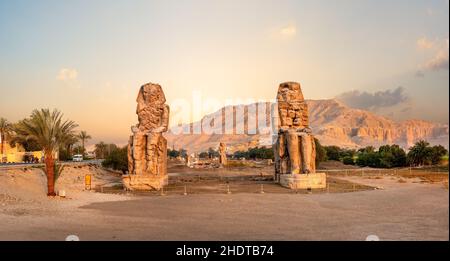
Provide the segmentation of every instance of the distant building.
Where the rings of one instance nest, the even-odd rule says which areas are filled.
[[[28,161],[32,158],[30,157],[37,158],[40,162],[44,154],[42,151],[38,151],[28,152],[19,144],[16,144],[15,148],[10,146],[9,142],[5,142],[4,145],[3,152],[4,153],[0,155],[0,162],[3,163],[18,163]]]
[[[85,158],[89,159],[93,159],[97,157],[96,156],[95,151],[87,151],[85,154]]]

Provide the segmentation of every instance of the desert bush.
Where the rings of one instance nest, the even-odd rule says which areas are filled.
[[[356,164],[359,166],[364,167],[373,167],[375,168],[380,166],[380,159],[379,154],[372,149],[372,147],[368,147],[367,149],[363,149],[359,152],[356,160]]]
[[[180,155],[179,151],[175,150],[168,149],[167,152],[168,157],[171,158],[176,158]]]
[[[352,149],[349,149],[341,148],[337,146],[326,146],[322,148],[324,149],[326,156],[323,158],[326,160],[342,161],[346,157],[352,157],[352,158],[356,155],[356,151]],[[318,147],[316,142],[316,153],[320,153],[317,149]]]
[[[227,162],[227,166],[225,167],[256,167],[256,165],[255,163],[250,161],[232,160],[228,160]]]
[[[380,162],[378,167],[383,168],[403,167],[407,165],[407,160],[405,151],[399,146],[394,144],[395,145],[386,145],[379,147],[378,152],[380,158]]]
[[[322,146],[320,142],[317,138],[314,138],[316,150],[316,165],[320,164],[319,163],[319,162],[323,162],[327,160],[327,152],[325,148],[325,147]]]
[[[168,149],[167,152],[168,157],[170,158],[174,158],[181,157],[186,158],[187,156],[187,151],[184,149],[177,150],[173,149]]]
[[[324,148],[326,152],[327,158],[329,160],[340,161],[340,154],[341,148],[340,148],[337,146],[325,146]]]
[[[430,156],[430,160],[432,165],[437,165],[443,160],[446,155],[447,157],[448,152],[443,146],[439,145],[435,146],[434,145],[431,149]]]
[[[349,156],[345,156],[343,159],[343,164],[348,165],[354,165],[355,163],[353,157]]]
[[[127,147],[122,147],[124,148],[116,148],[111,151],[107,156],[102,163],[102,166],[108,168],[112,168],[112,169],[121,171],[125,174],[128,169],[128,162]]]

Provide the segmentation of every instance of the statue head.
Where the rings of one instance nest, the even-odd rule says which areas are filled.
[[[300,84],[295,82],[284,82],[286,83],[281,83],[279,86],[277,97],[277,101],[280,102],[303,102],[304,100]]]
[[[279,123],[282,128],[305,128],[309,126],[308,113],[308,109],[302,93],[300,84],[295,82],[287,82],[279,85],[277,96],[277,102],[279,119]]]
[[[166,101],[164,93],[160,85],[158,84],[148,83],[142,86],[141,86],[137,99],[138,106],[142,104],[148,104],[161,105],[165,103]]]

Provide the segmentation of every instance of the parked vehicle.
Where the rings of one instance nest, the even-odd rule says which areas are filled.
[[[79,162],[83,161],[83,155],[79,154],[75,154],[77,155],[74,155],[72,160],[75,162]]]

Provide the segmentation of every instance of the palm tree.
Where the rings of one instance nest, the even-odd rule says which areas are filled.
[[[78,139],[81,140],[82,144],[82,148],[83,154],[84,156],[85,150],[85,141],[92,138],[86,131],[81,131],[78,135]]]
[[[78,135],[73,134],[69,136],[65,142],[66,150],[69,155],[72,156],[72,151],[73,145],[77,143],[79,140]]]
[[[3,162],[4,148],[4,146],[6,139],[10,137],[12,132],[12,124],[8,122],[9,121],[4,118],[0,118],[0,132],[1,148],[0,152],[1,152],[0,162]]]
[[[105,154],[106,150],[108,147],[107,143],[106,145],[103,141],[95,145],[95,153],[97,158],[101,158],[103,159],[105,158]]]
[[[63,120],[63,114],[57,110],[50,111],[49,109],[43,109],[39,110],[34,110],[30,117],[18,123],[15,127],[18,130],[16,135],[20,135],[19,139],[26,140],[35,140],[43,149],[45,161],[47,180],[48,196],[55,196],[54,188],[55,176],[55,160],[54,155],[60,146],[64,145],[70,137],[74,135],[74,130],[77,126],[74,121]]]
[[[421,166],[425,164],[430,158],[431,151],[431,147],[429,147],[429,143],[423,140],[419,140],[414,146],[410,148],[410,150],[407,155],[409,160],[412,165],[416,165]]]

